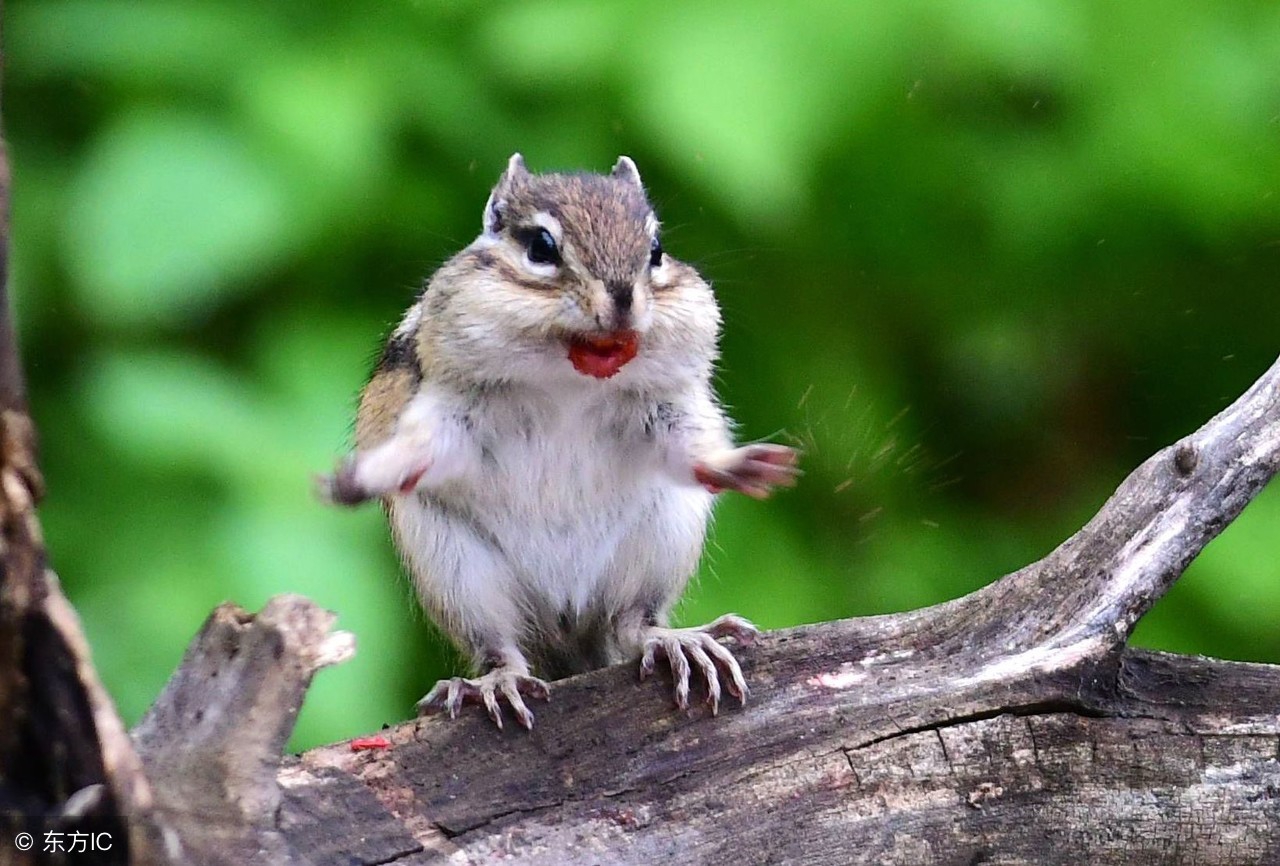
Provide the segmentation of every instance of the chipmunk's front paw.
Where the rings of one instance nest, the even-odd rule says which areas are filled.
[[[483,704],[491,718],[499,729],[503,729],[503,717],[499,700],[499,694],[505,699],[521,725],[531,731],[535,718],[524,702],[523,696],[549,701],[550,691],[548,683],[530,675],[518,673],[508,668],[498,667],[475,679],[457,677],[439,681],[417,704],[418,715],[431,715],[446,710],[451,718],[456,718],[462,705],[466,703]]]
[[[317,497],[326,503],[351,506],[384,496],[411,493],[432,465],[430,461],[421,456],[400,454],[379,449],[373,451],[354,454],[345,459],[332,474],[317,477],[314,482]]]
[[[792,487],[796,484],[800,471],[797,466],[799,455],[795,448],[769,443],[757,443],[719,452],[694,465],[694,478],[710,491],[735,490],[757,499],[767,498],[776,486]]]
[[[733,637],[739,645],[748,645],[759,633],[758,629],[744,618],[728,614],[705,626],[693,628],[651,627],[645,631],[640,669],[641,680],[653,673],[657,655],[665,656],[672,671],[675,682],[675,702],[680,709],[687,709],[690,689],[691,659],[707,682],[708,700],[713,715],[717,714],[722,691],[720,678],[722,669],[727,679],[724,688],[744,705],[746,701],[748,689],[739,664],[727,648],[718,642],[718,638]]]
[[[339,465],[333,473],[315,476],[314,481],[314,489],[316,497],[326,504],[354,506],[369,500],[372,496],[362,488],[356,477],[354,458],[348,458]]]

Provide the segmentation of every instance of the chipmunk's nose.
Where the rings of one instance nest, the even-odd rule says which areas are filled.
[[[612,327],[616,330],[627,330],[633,327],[636,314],[636,289],[633,282],[626,280],[611,280],[606,283],[606,290],[613,303]]]
[[[609,281],[606,285],[607,291],[614,303],[615,309],[619,317],[630,315],[633,304],[635,289],[631,281]]]

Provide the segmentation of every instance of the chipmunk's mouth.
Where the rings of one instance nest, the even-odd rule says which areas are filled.
[[[606,379],[615,375],[637,355],[639,343],[639,336],[635,331],[627,330],[599,336],[582,336],[571,338],[568,344],[568,358],[579,373],[601,379]]]

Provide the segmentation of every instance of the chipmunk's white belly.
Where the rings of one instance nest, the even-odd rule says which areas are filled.
[[[486,480],[492,485],[475,499],[525,589],[541,594],[555,607],[581,612],[591,599],[608,601],[614,595],[636,595],[644,588],[635,584],[649,580],[684,583],[701,547],[710,498],[697,488],[682,488],[661,474],[652,458],[586,441],[544,444],[495,455],[499,465]],[[613,581],[613,592],[600,584]]]
[[[499,414],[476,427],[483,454],[478,474],[428,495],[403,499],[392,510],[392,523],[425,601],[447,597],[455,608],[460,599],[496,609],[512,606],[518,617],[547,612],[585,614],[590,606],[606,612],[648,602],[664,607],[681,591],[700,555],[713,497],[698,486],[682,485],[664,472],[657,448],[621,419],[588,405],[571,405],[540,413]]]

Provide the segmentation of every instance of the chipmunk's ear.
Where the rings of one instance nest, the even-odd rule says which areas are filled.
[[[497,235],[503,229],[503,212],[511,191],[514,187],[530,175],[521,154],[517,152],[510,157],[507,167],[491,193],[484,209],[483,222],[485,235]]]
[[[633,160],[627,156],[623,155],[617,161],[611,172],[611,176],[616,179],[631,183],[638,187],[643,188],[639,172]]]

